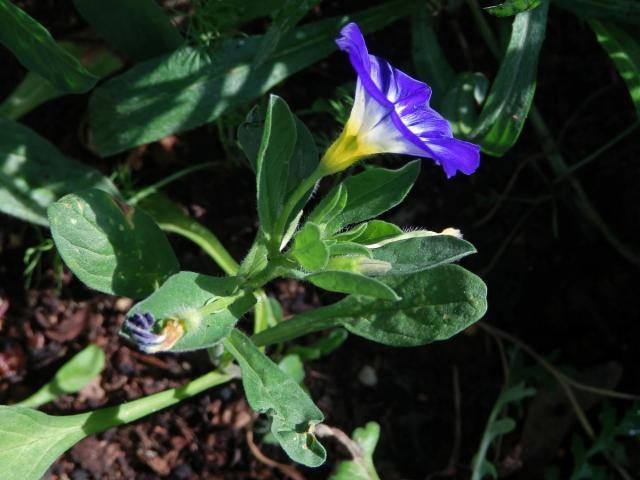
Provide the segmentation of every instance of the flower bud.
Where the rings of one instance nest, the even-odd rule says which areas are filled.
[[[352,256],[340,256],[332,257],[329,261],[327,267],[328,270],[335,270],[346,271],[368,275],[379,275],[387,273],[392,267],[391,263],[386,261],[373,259],[362,255],[356,255]]]

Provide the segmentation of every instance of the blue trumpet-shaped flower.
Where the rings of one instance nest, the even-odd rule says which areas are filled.
[[[327,151],[321,162],[321,168],[327,173],[335,173],[348,167],[363,157],[377,153],[399,153],[431,158],[442,167],[449,178],[459,171],[470,175],[479,165],[479,147],[474,144],[453,138],[449,122],[429,106],[431,91],[430,87],[395,68],[385,60],[369,54],[361,31],[355,23],[350,23],[343,28],[336,42],[341,49],[348,52],[350,61],[358,76],[353,108],[341,135]]]

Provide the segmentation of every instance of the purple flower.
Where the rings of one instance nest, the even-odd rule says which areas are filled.
[[[336,42],[341,49],[348,52],[350,61],[358,76],[354,104],[349,118],[341,135],[328,150],[322,160],[322,166],[325,172],[332,173],[343,170],[365,156],[377,153],[397,153],[431,158],[444,169],[449,178],[459,171],[470,175],[479,165],[479,146],[454,138],[448,121],[429,106],[431,88],[390,65],[386,60],[369,54],[361,31],[355,23],[350,23],[341,30],[341,35]]]
[[[155,319],[151,313],[148,312],[144,313],[135,313],[125,320],[124,330],[129,336],[130,340],[136,344],[142,351],[149,353],[154,353],[166,350],[172,347],[176,342],[183,335],[184,331],[180,322],[174,319],[168,319],[159,334],[154,332]]]

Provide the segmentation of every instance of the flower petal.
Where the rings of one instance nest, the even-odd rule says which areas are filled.
[[[459,170],[466,174],[473,173],[479,164],[479,147],[470,143],[454,139],[449,122],[429,106],[431,91],[429,86],[397,69],[384,59],[369,54],[361,31],[355,23],[350,23],[341,29],[341,36],[335,41],[341,49],[347,51],[350,61],[358,76],[358,81],[352,114],[349,123],[350,130],[356,132],[365,144],[369,144],[373,151],[407,154],[433,158],[438,164],[442,165],[447,175],[451,177]]]
[[[442,166],[449,178],[455,175],[458,170],[468,175],[474,173],[479,166],[480,154],[480,147],[472,143],[452,138],[441,137],[428,140],[427,145],[432,152],[432,157],[438,164]]]

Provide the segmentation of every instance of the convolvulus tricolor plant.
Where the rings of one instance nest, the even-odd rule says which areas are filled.
[[[447,176],[473,173],[479,165],[479,146],[453,138],[449,123],[428,105],[432,89],[369,53],[357,24],[345,25],[336,43],[346,52],[358,76],[353,109],[342,133],[320,158],[310,132],[279,97],[271,96],[264,117],[254,108],[240,129],[237,137],[255,173],[260,226],[252,247],[239,266],[212,239],[204,248],[218,253],[218,261],[229,275],[220,278],[182,270],[157,221],[163,214],[161,205],[148,201],[141,206],[128,204],[109,191],[93,188],[65,196],[50,206],[47,213],[56,247],[68,267],[89,287],[105,292],[142,299],[128,312],[120,333],[144,352],[182,352],[208,348],[216,370],[183,386],[118,406],[67,417],[55,417],[23,407],[0,407],[0,418],[4,433],[0,440],[1,478],[38,478],[59,455],[84,436],[136,419],[240,375],[250,407],[270,418],[272,434],[292,460],[308,466],[322,465],[327,454],[314,433],[324,416],[303,387],[276,365],[262,349],[315,332],[339,328],[382,344],[400,347],[418,346],[450,337],[479,319],[486,310],[486,286],[477,276],[452,263],[476,251],[454,228],[437,233],[422,228],[406,232],[393,224],[375,218],[403,201],[417,177],[421,165],[417,159],[396,170],[368,166],[360,173],[347,175],[322,198],[309,200],[321,179],[343,171],[365,157],[386,152],[431,158],[443,168]],[[292,278],[346,296],[337,302],[271,325],[256,320],[252,337],[239,327],[242,318],[254,308],[257,320],[270,305],[262,287],[278,278]]]

